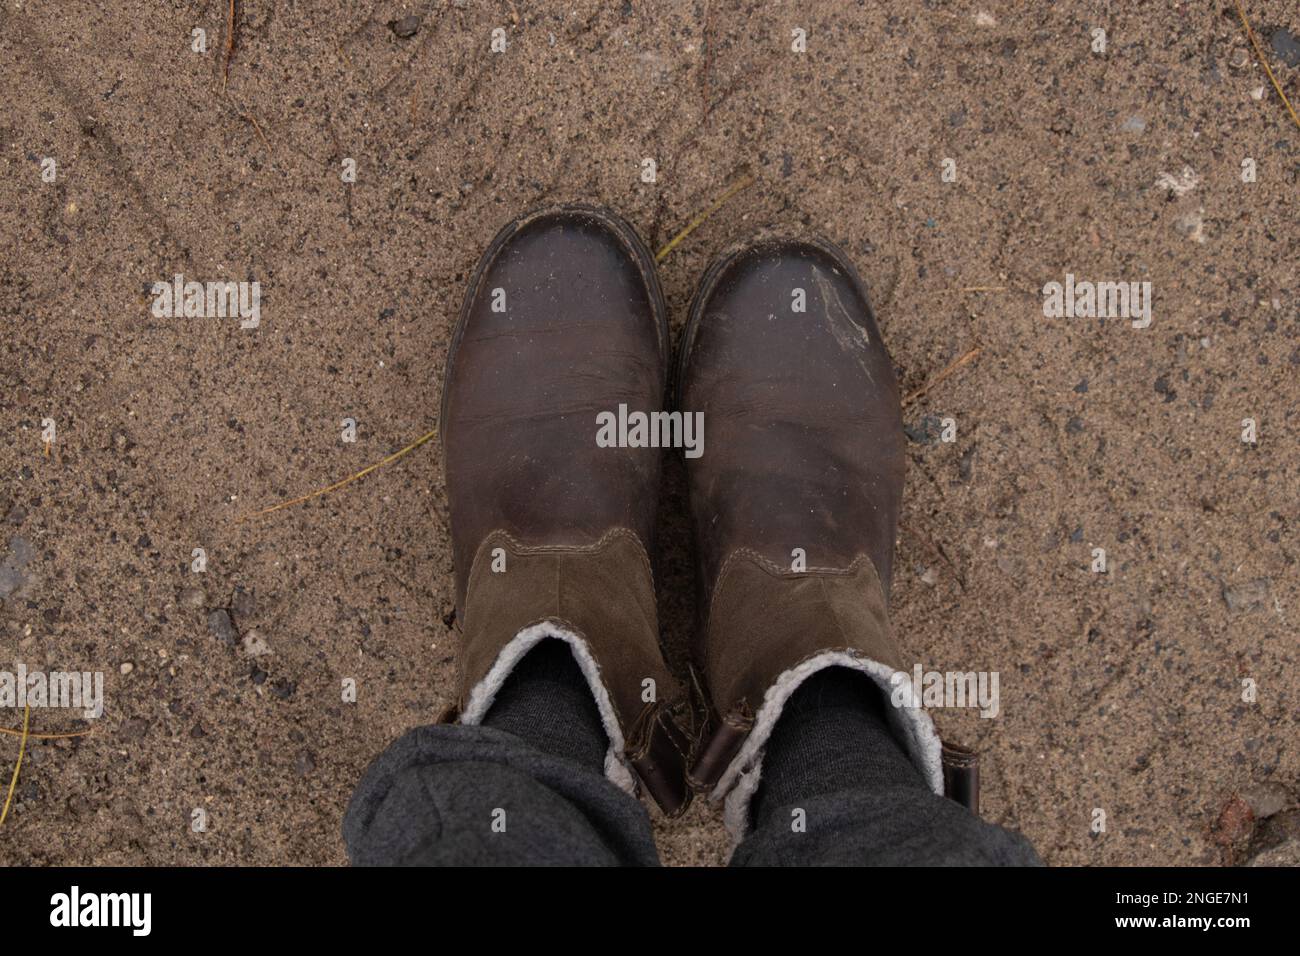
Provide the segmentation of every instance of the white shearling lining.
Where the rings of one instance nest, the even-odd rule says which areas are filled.
[[[483,720],[508,676],[528,652],[544,639],[557,639],[568,643],[577,662],[593,693],[610,745],[605,758],[605,774],[609,780],[631,795],[636,793],[637,783],[623,755],[625,745],[610,697],[600,678],[599,667],[582,637],[554,622],[544,621],[521,629],[500,652],[489,672],[472,690],[460,717],[461,724],[477,725]]]
[[[739,842],[747,831],[749,805],[760,781],[764,748],[788,699],[803,682],[820,670],[834,666],[850,668],[869,676],[888,697],[901,690],[904,706],[887,708],[891,727],[903,742],[910,758],[935,793],[943,796],[942,745],[932,720],[914,693],[910,676],[885,664],[844,651],[825,652],[806,659],[783,673],[766,692],[753,726],[740,751],[720,778],[712,794],[715,801],[725,797],[724,822],[733,840]],[[908,678],[896,686],[891,680],[897,672]]]

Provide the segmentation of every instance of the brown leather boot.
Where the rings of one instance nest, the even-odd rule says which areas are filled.
[[[727,799],[726,821],[737,839],[745,832],[748,804],[760,777],[763,748],[788,698],[807,677],[830,665],[852,668],[871,676],[894,701],[908,664],[891,631],[886,607],[905,465],[900,403],[895,375],[861,281],[841,251],[827,243],[762,236],[730,251],[707,272],[694,301],[683,340],[678,378],[679,408],[703,414],[707,453],[686,465],[702,578],[702,641],[696,652],[709,686],[713,714],[710,738],[692,772],[692,785]],[[889,707],[891,720],[914,761],[936,792],[943,792],[939,739],[924,709]]]
[[[668,814],[683,810],[690,794],[683,777],[688,743],[672,719],[683,698],[661,657],[649,546],[658,498],[662,450],[597,446],[598,414],[627,408],[648,413],[663,409],[669,330],[652,257],[630,226],[606,211],[571,206],[528,215],[499,232],[476,268],[452,342],[442,400],[440,429],[453,543],[458,619],[461,630],[459,720],[467,725],[481,722],[510,671],[535,644],[550,637],[568,642],[594,693],[610,743],[605,773],[632,793],[637,777]]]

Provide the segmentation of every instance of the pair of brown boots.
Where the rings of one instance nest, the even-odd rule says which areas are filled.
[[[944,792],[940,742],[928,716],[917,706],[885,611],[905,462],[897,381],[860,279],[841,251],[823,242],[763,236],[733,248],[709,269],[693,302],[676,369],[676,420],[665,414],[671,338],[653,258],[629,224],[606,211],[570,205],[524,217],[500,231],[475,270],[451,346],[439,423],[454,550],[458,620],[463,631],[457,718],[468,725],[481,722],[513,667],[542,639],[566,640],[594,693],[609,742],[607,777],[634,793],[639,781],[669,815],[682,811],[695,790],[728,797],[727,824],[739,835],[760,774],[763,748],[789,696],[806,677],[827,666],[849,667],[871,676],[900,707],[889,708],[893,728],[933,790]],[[694,655],[708,688],[705,721],[665,666],[660,649],[651,549],[664,443],[686,440],[689,489],[700,565],[702,614]],[[682,427],[688,414],[702,435]]]

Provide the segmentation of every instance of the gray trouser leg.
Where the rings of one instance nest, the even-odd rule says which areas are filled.
[[[1042,862],[1025,837],[983,821],[955,802],[915,787],[887,787],[878,789],[830,793],[773,812],[762,825],[749,832],[730,860],[733,866],[881,865],[886,866],[1042,866]]]
[[[569,760],[545,754],[514,735],[485,726],[436,725],[413,729],[388,747],[367,769],[353,796],[344,820],[343,833],[351,862],[356,865],[659,865],[649,819],[640,803],[599,774]]]

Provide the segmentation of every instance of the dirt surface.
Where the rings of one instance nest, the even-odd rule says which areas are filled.
[[[1266,817],[1296,803],[1300,770],[1297,694],[1300,309],[1299,135],[1250,50],[1233,5],[952,2],[697,3],[243,2],[227,82],[225,0],[102,3],[0,0],[0,230],[0,422],[0,667],[104,671],[105,716],[33,710],[33,732],[92,729],[86,738],[30,741],[0,845],[3,863],[345,863],[339,823],[355,780],[386,743],[450,702],[454,654],[451,554],[437,448],[432,443],[343,491],[253,522],[240,516],[344,477],[433,428],[452,323],[476,258],[499,226],[527,208],[577,198],[617,209],[658,249],[748,171],[756,179],[674,249],[660,267],[677,334],[697,278],[725,243],[762,224],[818,231],[844,246],[868,282],[906,394],[978,345],[983,352],[906,407],[911,455],[892,606],[899,639],[929,669],[998,671],[1002,710],[995,720],[954,708],[935,712],[941,731],[983,751],[985,817],[1023,831],[1051,864],[1202,864],[1245,860]],[[178,274],[197,281],[259,281],[261,325],[245,330],[237,318],[156,318],[150,286]],[[1077,278],[1153,283],[1153,321],[1043,317],[1043,287]],[[677,668],[694,610],[679,464],[665,488],[663,628]],[[1249,0],[1249,14],[1280,82],[1300,102],[1299,14],[1291,1]],[[715,864],[726,857],[720,813],[699,804],[681,821],[655,820],[665,862]],[[7,787],[19,739],[0,736],[0,787]],[[1106,549],[1107,573],[1092,572],[1093,548]],[[807,30],[807,52],[791,50],[793,28]],[[357,442],[341,441],[343,418],[357,421]],[[21,727],[22,710],[4,710],[0,727]],[[491,52],[493,27],[505,28],[506,51]],[[1257,422],[1257,443],[1241,441],[1244,418]],[[357,702],[342,702],[343,679],[356,679]],[[57,427],[48,456],[41,436],[45,418]],[[642,182],[643,159],[655,159],[657,182]]]

